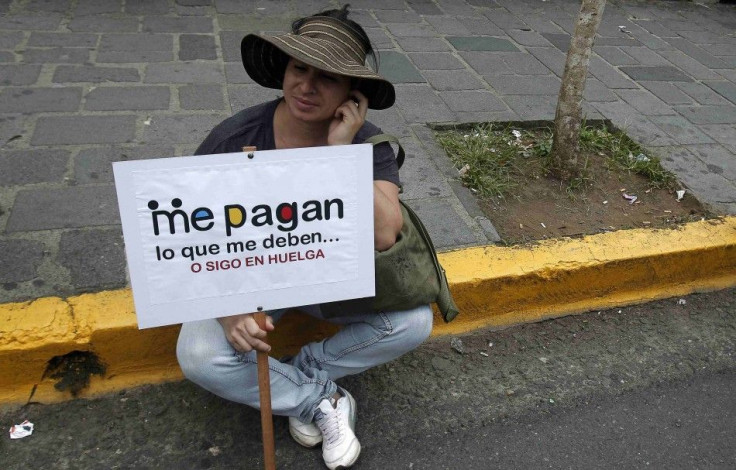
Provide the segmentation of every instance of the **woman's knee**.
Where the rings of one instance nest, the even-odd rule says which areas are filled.
[[[430,305],[424,305],[413,309],[398,312],[393,316],[392,321],[394,324],[394,333],[407,352],[414,349],[424,342],[430,336],[433,325],[433,313]]]

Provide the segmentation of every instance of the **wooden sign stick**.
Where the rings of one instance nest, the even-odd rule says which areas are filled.
[[[270,387],[269,360],[268,353],[257,350],[257,364],[259,388],[260,406],[262,430],[262,437],[264,456],[264,470],[275,470],[275,450]],[[265,330],[266,319],[264,312],[259,311],[253,314],[260,328]]]

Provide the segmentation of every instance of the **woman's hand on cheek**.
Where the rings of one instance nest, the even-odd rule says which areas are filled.
[[[354,137],[360,128],[363,126],[368,107],[368,99],[359,91],[353,90],[350,97],[336,109],[333,119],[330,125],[327,140],[329,145],[348,145],[352,143]]]

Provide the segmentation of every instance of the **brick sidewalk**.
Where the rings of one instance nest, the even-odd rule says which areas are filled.
[[[213,125],[241,108],[278,96],[276,91],[255,86],[240,66],[239,41],[246,32],[284,30],[292,19],[337,3],[310,1],[168,0],[82,0],[72,1],[0,0],[0,215],[0,302],[123,287],[126,283],[125,262],[110,163],[117,160],[190,155]],[[370,113],[369,119],[402,138],[408,156],[402,175],[406,189],[404,196],[424,219],[439,249],[496,242],[495,230],[456,178],[457,172],[434,144],[426,123],[553,119],[567,45],[580,1],[498,0],[352,0],[355,19],[364,25],[381,54],[381,72],[397,85],[397,105],[390,110]],[[702,200],[721,213],[736,214],[736,9],[730,4],[609,2],[599,31],[586,90],[585,110],[590,119],[607,118],[662,156],[664,164]]]

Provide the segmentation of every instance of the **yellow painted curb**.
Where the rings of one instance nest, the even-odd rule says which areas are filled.
[[[722,219],[692,223],[675,230],[627,230],[573,239],[549,240],[530,247],[507,247],[487,246],[440,253],[440,260],[445,269],[461,313],[455,321],[446,325],[436,316],[434,335],[456,334],[482,327],[500,327],[580,312],[729,287],[736,286],[736,216]],[[43,298],[28,302],[0,304],[0,404],[20,404],[28,401],[53,402],[69,399],[70,393],[57,391],[51,378],[42,378],[50,359],[76,350],[93,352],[107,367],[104,377],[95,376],[79,396],[91,396],[133,386],[183,378],[174,357],[178,326],[138,330],[130,290],[123,289],[67,298]],[[337,327],[294,312],[288,314],[279,325],[279,333],[271,337],[275,356],[294,350],[306,341],[331,334]]]

